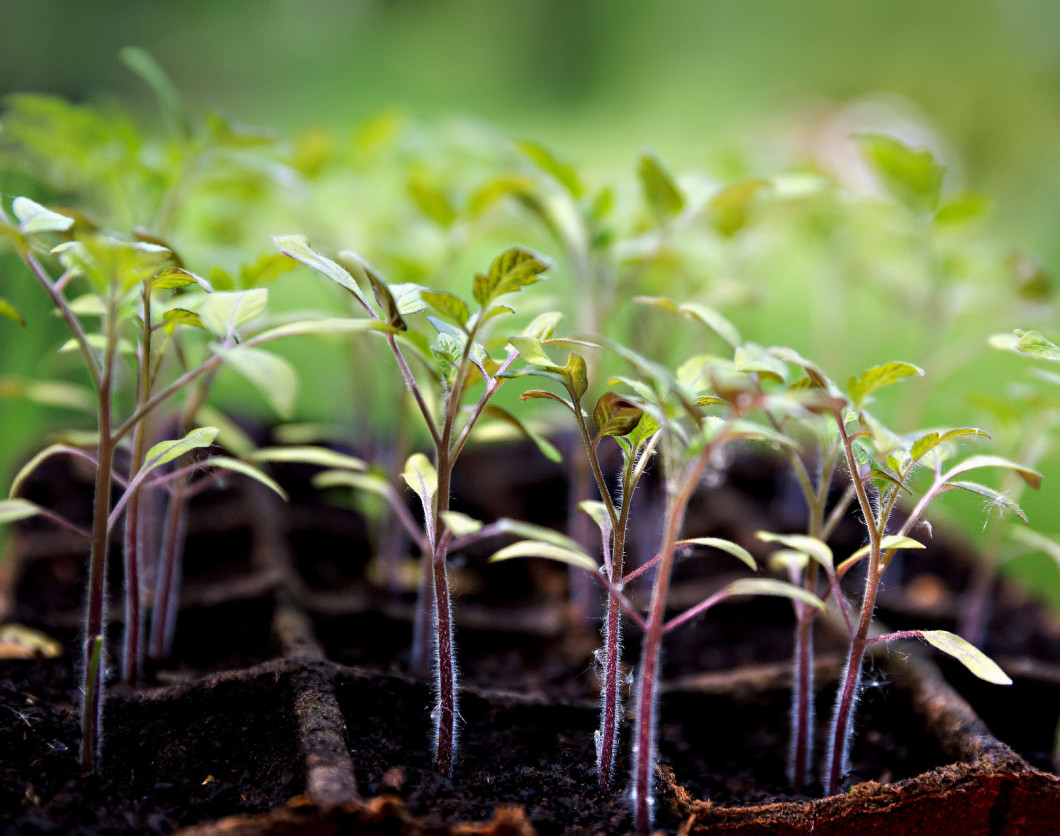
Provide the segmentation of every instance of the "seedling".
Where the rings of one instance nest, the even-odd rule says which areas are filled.
[[[908,535],[921,521],[930,501],[945,491],[960,489],[977,493],[1003,509],[1024,516],[1018,506],[1002,494],[983,485],[961,479],[964,474],[982,468],[1011,469],[1034,488],[1040,484],[1040,475],[1031,469],[996,456],[973,456],[945,470],[943,465],[955,440],[985,435],[981,430],[965,427],[925,432],[908,438],[897,436],[873,418],[866,408],[876,391],[922,372],[910,363],[893,362],[872,368],[850,379],[845,396],[814,363],[787,355],[804,369],[811,385],[827,397],[869,543],[834,568],[838,578],[867,558],[868,563],[860,611],[849,625],[850,643],[833,714],[825,772],[825,791],[830,794],[838,790],[842,778],[848,771],[853,714],[861,688],[863,659],[869,647],[898,639],[919,638],[958,659],[979,677],[1001,685],[1012,682],[996,664],[964,640],[944,630],[911,630],[881,635],[872,635],[874,609],[882,574],[898,550],[920,545]],[[920,466],[932,471],[932,481],[895,533],[887,532],[902,494],[915,494],[914,473]],[[827,555],[822,553],[819,562],[828,565]]]
[[[74,219],[22,197],[13,202],[14,221],[0,208],[0,227],[69,328],[72,338],[63,349],[79,352],[92,388],[96,419],[94,456],[63,444],[49,446],[17,474],[11,489],[12,501],[29,471],[51,454],[73,454],[89,460],[95,469],[94,509],[92,519],[82,676],[83,697],[81,759],[86,768],[95,768],[99,754],[103,670],[105,666],[105,579],[110,535],[127,510],[124,605],[126,610],[122,668],[127,679],[135,680],[143,646],[138,515],[136,508],[140,491],[150,485],[163,485],[186,477],[200,463],[249,474],[278,490],[274,483],[254,467],[226,457],[214,457],[161,476],[161,468],[187,454],[211,446],[219,431],[213,427],[194,428],[181,438],[148,444],[148,420],[161,405],[228,360],[244,370],[273,357],[258,346],[288,335],[355,330],[347,321],[324,320],[292,323],[274,328],[239,342],[238,330],[264,309],[264,291],[211,295],[208,283],[175,264],[176,255],[162,244],[139,240],[120,240],[76,227]],[[205,358],[171,380],[165,380],[164,355],[179,331],[203,328],[213,332],[221,342],[212,344]],[[130,356],[137,387],[131,408],[121,414],[121,360]],[[193,312],[177,302],[158,306],[156,295],[193,289],[207,293]],[[115,453],[128,437],[132,438],[130,469],[126,477],[116,472]],[[49,247],[64,270],[56,279],[45,264]],[[87,284],[87,294],[70,301],[66,293],[79,284]],[[21,500],[11,511],[23,516],[38,510]],[[113,508],[111,500],[114,483],[123,489]],[[84,322],[99,320],[99,331]]]
[[[503,358],[493,359],[482,342],[497,317],[514,311],[499,300],[540,280],[548,265],[540,256],[521,248],[510,248],[496,257],[485,274],[475,275],[471,291],[477,310],[456,294],[410,285],[392,285],[353,252],[340,254],[349,269],[313,251],[304,236],[274,236],[275,245],[283,252],[347,289],[372,322],[378,323],[408,391],[414,401],[433,446],[433,461],[423,454],[410,455],[402,476],[420,500],[424,522],[419,540],[424,548],[418,610],[418,625],[431,625],[436,690],[434,751],[436,766],[442,773],[451,774],[455,763],[458,736],[457,671],[446,559],[454,536],[450,515],[450,490],[453,468],[472,431],[519,354],[519,349],[508,343]],[[406,353],[418,358],[438,391],[436,407],[429,405],[430,390],[414,373]],[[413,667],[421,667],[428,653],[427,629],[417,626],[413,649]],[[434,335],[414,329],[406,317],[429,308],[437,314],[427,318]],[[526,331],[530,335],[550,333],[558,317],[543,314]],[[481,381],[483,389],[470,405],[464,406],[473,385]],[[379,309],[372,305],[361,284],[370,288]]]
[[[594,412],[597,433],[591,434],[579,401],[587,388],[578,355],[572,352],[563,366],[551,360],[541,345],[523,344],[523,355],[533,366],[526,372],[559,381],[571,400],[540,391],[530,391],[525,397],[558,399],[574,415],[595,473],[601,472],[595,456],[596,445],[607,434],[614,435],[623,448],[624,462],[621,505],[612,498],[601,473],[602,503],[586,507],[602,529],[604,571],[598,571],[596,560],[584,551],[559,550],[537,542],[516,543],[495,554],[492,560],[537,556],[563,561],[588,571],[607,589],[601,729],[597,732],[598,768],[602,786],[610,779],[619,704],[615,688],[619,655],[618,609],[643,631],[640,672],[636,687],[632,797],[637,833],[648,834],[652,819],[659,664],[663,636],[726,600],[741,595],[778,595],[800,601],[811,607],[824,608],[818,597],[789,583],[765,578],[739,579],[684,612],[667,619],[667,600],[677,550],[689,546],[707,547],[733,555],[755,570],[755,560],[743,546],[720,538],[680,539],[686,508],[706,472],[717,460],[723,446],[735,438],[792,444],[791,440],[770,428],[749,423],[743,416],[760,405],[747,384],[743,396],[731,404],[714,394],[715,359],[695,358],[676,375],[620,346],[614,348],[635,366],[636,378],[617,378],[637,394],[622,398],[611,393],[601,397]],[[658,554],[639,568],[624,574],[620,547],[624,545],[631,495],[650,455],[658,447],[662,455],[667,495],[665,520]],[[655,572],[647,618],[623,595],[625,585],[648,570]],[[693,317],[701,322],[724,323],[719,314],[698,307]],[[720,404],[727,406],[723,417],[705,415],[704,408]],[[731,388],[736,381],[729,375],[724,386]]]

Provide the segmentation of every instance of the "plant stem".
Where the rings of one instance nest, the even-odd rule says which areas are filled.
[[[724,433],[719,433],[715,440],[695,459],[679,489],[668,496],[662,547],[653,586],[648,624],[643,637],[640,678],[638,683],[633,752],[634,760],[634,776],[632,792],[635,829],[640,836],[648,836],[652,822],[652,781],[655,759],[657,682],[666,608],[677,541],[682,527],[686,508],[699,481]]]
[[[825,787],[826,794],[833,794],[838,788],[841,778],[847,772],[854,706],[860,689],[863,660],[872,619],[881,571],[881,552],[882,526],[876,519],[854,451],[852,438],[847,432],[842,410],[837,410],[835,415],[849,471],[870,540],[870,555],[858,625],[851,641],[833,714],[831,744],[828,756]]]

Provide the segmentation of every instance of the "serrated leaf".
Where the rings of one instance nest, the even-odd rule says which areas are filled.
[[[866,134],[859,137],[863,154],[885,188],[914,213],[920,214],[934,211],[938,205],[945,168],[939,164],[929,150],[915,150],[890,136]]]
[[[632,432],[640,421],[644,411],[635,403],[613,392],[605,392],[598,400],[593,412],[593,418],[597,428],[597,437],[610,436],[608,437],[624,436]]]
[[[755,536],[761,541],[769,543],[777,543],[786,547],[791,550],[801,553],[816,561],[830,571],[834,564],[833,552],[826,543],[817,538],[806,535],[792,534],[779,534],[763,531],[758,531]]]
[[[74,219],[48,209],[42,205],[26,197],[15,197],[12,203],[12,210],[19,223],[19,231],[25,235],[49,232],[59,232],[69,230],[74,223]]]
[[[249,322],[264,311],[268,302],[268,290],[263,288],[244,291],[210,293],[205,299],[199,309],[199,316],[203,326],[220,337],[226,337],[230,334],[237,333],[236,329]]]
[[[451,321],[465,330],[471,314],[467,303],[455,294],[444,291],[428,290],[424,289],[419,293],[422,301]]]
[[[438,477],[436,469],[427,457],[421,453],[414,453],[407,460],[402,476],[407,485],[419,496],[425,513],[429,516],[433,508],[438,489]]]
[[[864,405],[871,394],[882,387],[899,382],[910,376],[923,376],[924,371],[911,363],[896,361],[867,369],[856,378],[851,376],[849,380],[848,390],[852,403],[856,408]]]
[[[302,263],[335,282],[353,294],[359,300],[366,310],[371,310],[369,300],[351,275],[344,267],[312,250],[308,238],[302,235],[278,235],[271,238],[278,249],[286,255]]]
[[[225,456],[211,457],[207,462],[210,466],[226,470],[246,476],[264,485],[286,501],[289,499],[286,492],[277,482],[262,471],[245,461]]]
[[[542,273],[549,269],[550,263],[537,253],[523,247],[511,247],[496,257],[491,264],[487,274],[476,274],[473,284],[473,294],[476,301],[485,309],[499,297],[540,281],[543,277]]]
[[[685,198],[673,178],[658,158],[650,152],[644,152],[639,156],[637,172],[645,198],[654,213],[662,219],[669,219],[679,214],[685,206]]]
[[[367,464],[357,457],[319,446],[286,446],[259,449],[250,454],[250,459],[257,462],[307,464],[321,467],[362,471],[367,470]]]
[[[1001,685],[1012,685],[1012,680],[995,662],[966,640],[950,632],[942,630],[922,630],[916,632],[932,646],[958,660],[974,675],[988,682]]]
[[[176,289],[196,285],[208,293],[213,291],[212,285],[205,279],[187,270],[177,267],[170,267],[152,277],[149,282],[151,289]]]
[[[952,439],[965,436],[990,437],[987,433],[977,428],[965,427],[942,431],[933,431],[918,438],[911,447],[910,454],[914,462],[918,461],[926,454],[940,445]]]
[[[539,557],[564,563],[591,572],[598,572],[598,566],[595,560],[583,551],[559,546],[554,544],[537,540],[524,540],[510,545],[494,553],[488,560],[492,563],[517,558]]]
[[[12,498],[8,499],[0,500],[0,525],[8,524],[12,523],[35,516],[41,512],[40,507],[30,501],[19,498]]]
[[[748,550],[733,541],[716,537],[699,537],[679,540],[675,542],[675,547],[700,546],[717,549],[737,558],[751,569],[757,571],[757,564],[754,558]]]
[[[273,409],[282,417],[288,418],[293,412],[298,392],[298,376],[292,364],[285,359],[271,352],[255,348],[238,347],[240,348],[224,351],[224,361],[257,389]]]
[[[145,455],[145,464],[138,475],[146,473],[160,466],[176,459],[193,450],[211,446],[218,435],[219,430],[214,427],[201,427],[192,430],[181,439],[162,441],[152,446]]]

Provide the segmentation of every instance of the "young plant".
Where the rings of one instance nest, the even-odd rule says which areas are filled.
[[[882,574],[898,550],[920,545],[908,535],[922,520],[927,507],[939,494],[956,489],[977,493],[1001,509],[1024,515],[1017,505],[1004,495],[983,485],[960,478],[968,472],[982,468],[1011,469],[1035,489],[1040,483],[1040,474],[1027,467],[996,456],[973,456],[947,469],[943,467],[955,440],[985,435],[981,430],[965,427],[924,432],[908,437],[897,436],[873,418],[866,408],[876,390],[922,373],[910,363],[893,362],[871,368],[850,380],[845,396],[812,362],[800,362],[812,384],[829,397],[832,415],[869,543],[834,568],[840,578],[854,566],[867,559],[863,596],[856,618],[850,625],[850,643],[833,713],[825,773],[825,792],[835,793],[848,769],[853,717],[861,685],[864,656],[870,647],[899,639],[918,638],[951,655],[984,680],[1004,685],[1012,682],[996,664],[954,633],[938,630],[912,630],[873,636],[873,614]],[[893,534],[891,522],[903,494],[917,495],[914,477],[920,467],[931,471],[931,482]]]
[[[406,387],[416,405],[433,447],[433,461],[422,454],[411,455],[402,476],[420,500],[424,520],[422,541],[424,549],[418,610],[418,623],[431,626],[436,691],[434,749],[436,766],[442,773],[451,774],[455,765],[458,730],[458,677],[446,560],[454,535],[449,519],[452,470],[472,431],[520,353],[509,343],[502,358],[491,358],[483,342],[495,318],[514,312],[501,299],[541,280],[548,264],[537,254],[514,246],[495,258],[486,273],[475,275],[471,291],[477,310],[456,294],[410,285],[391,285],[353,252],[340,255],[349,269],[313,251],[304,236],[274,236],[275,245],[283,252],[347,289],[372,321],[379,323]],[[430,389],[415,374],[407,356],[417,357],[438,389],[435,407],[430,404]],[[417,629],[413,650],[413,667],[420,667],[427,654],[426,630]],[[425,329],[415,330],[406,317],[430,307],[436,315],[427,318],[433,337]],[[530,336],[552,331],[557,317],[543,314],[526,330]],[[481,382],[483,390],[467,405],[472,388]],[[371,289],[379,309],[373,306],[360,283]]]
[[[817,596],[786,582],[762,578],[740,579],[676,616],[667,617],[670,583],[677,552],[688,545],[722,550],[756,569],[754,558],[741,545],[715,537],[680,539],[685,512],[708,469],[716,463],[724,445],[736,437],[778,444],[794,443],[776,431],[747,421],[743,415],[759,406],[748,384],[738,394],[730,365],[703,356],[686,363],[677,376],[631,351],[615,346],[639,373],[635,378],[618,378],[637,394],[627,397],[605,396],[595,411],[597,424],[626,430],[613,409],[617,402],[644,413],[635,425],[619,437],[633,486],[645,466],[646,455],[658,447],[662,456],[666,488],[666,511],[658,554],[641,567],[623,575],[610,516],[594,504],[587,508],[602,524],[604,571],[599,573],[595,559],[583,551],[563,551],[533,542],[517,543],[495,554],[492,560],[536,556],[560,560],[588,571],[607,589],[609,601],[605,624],[605,667],[616,664],[618,627],[610,624],[611,612],[620,608],[643,632],[640,672],[636,685],[635,726],[633,732],[633,779],[631,791],[637,833],[648,834],[652,820],[659,666],[663,638],[673,630],[698,617],[722,601],[741,595],[776,595],[800,600],[810,607],[824,608]],[[539,347],[528,346],[523,355],[536,366],[529,372],[559,380],[572,399],[560,399],[582,425],[587,449],[595,462],[595,446],[577,402],[584,391],[572,369],[580,368],[573,354],[563,366],[552,362]],[[610,678],[605,675],[601,727],[597,734],[600,775],[610,774],[611,765],[604,757],[613,728],[608,717],[617,713],[618,699],[606,690]],[[624,596],[624,586],[648,570],[655,570],[647,618]],[[715,372],[726,376],[727,400],[716,395]],[[625,535],[623,514],[632,498],[625,494],[615,516]],[[720,404],[726,407],[722,417],[705,415],[704,408]],[[605,484],[603,510],[612,500]],[[553,397],[548,393],[533,392],[530,397]],[[712,311],[707,319],[724,321]],[[693,319],[705,320],[702,308]],[[604,436],[597,427],[596,441]]]
[[[297,334],[353,329],[345,321],[292,322],[239,342],[236,329],[262,310],[244,294],[208,295],[197,313],[175,305],[156,307],[156,295],[194,287],[209,292],[209,284],[175,264],[174,252],[161,244],[140,240],[121,240],[75,226],[75,220],[25,198],[16,198],[12,206],[14,221],[0,208],[0,227],[73,335],[63,350],[78,351],[91,386],[95,415],[95,455],[67,445],[52,445],[37,456],[17,475],[11,490],[12,500],[28,473],[46,457],[60,452],[87,459],[95,469],[82,675],[82,764],[93,769],[99,757],[106,618],[105,582],[110,536],[126,510],[127,528],[125,563],[123,670],[127,678],[135,680],[143,643],[137,499],[144,488],[185,478],[200,462],[160,478],[160,468],[191,452],[211,446],[219,430],[212,427],[193,428],[181,438],[148,443],[147,421],[162,404],[228,359],[237,358],[237,363],[265,354],[257,347],[274,339]],[[208,327],[214,318],[213,332],[225,335],[209,349],[205,357],[171,380],[163,380],[163,356],[177,329]],[[250,465],[223,457],[214,457],[211,464],[249,474],[275,488],[274,483]],[[138,385],[131,403],[121,390],[125,357],[131,358],[132,376]],[[126,475],[119,473],[116,454],[131,436],[130,465]],[[49,249],[63,270],[56,278],[46,265]],[[69,300],[67,292],[82,284],[86,294]],[[112,507],[112,488],[117,483],[123,490]],[[23,505],[17,511],[24,516],[30,509]]]

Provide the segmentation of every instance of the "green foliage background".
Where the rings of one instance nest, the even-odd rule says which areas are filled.
[[[648,145],[676,172],[697,169],[724,183],[829,159],[842,132],[884,118],[931,139],[947,165],[946,192],[968,188],[988,196],[994,209],[984,223],[989,239],[1034,256],[1048,276],[1060,274],[1060,141],[1060,6],[1050,0],[868,0],[764,0],[740,3],[705,0],[504,0],[317,0],[256,2],[0,1],[0,94],[31,91],[132,108],[147,133],[165,133],[156,99],[118,59],[124,45],[144,46],[166,68],[195,113],[218,110],[241,122],[265,126],[297,139],[303,152],[355,144],[361,125],[387,111],[473,148],[483,137],[525,137],[544,143],[591,179],[632,171],[637,153]],[[884,359],[920,360],[932,346],[932,325],[910,310],[902,323],[871,321],[872,295],[857,297],[844,311],[829,307],[858,263],[886,262],[908,282],[909,274],[884,237],[835,276],[822,278],[823,250],[836,242],[804,233],[795,244],[742,256],[739,276],[769,279],[769,305],[731,315],[759,340],[797,345],[826,365],[837,378]],[[320,204],[309,222],[295,196],[258,223],[261,235],[319,228],[335,237],[328,246],[363,246],[364,229],[340,214],[359,200],[374,209],[390,202],[385,171],[366,173],[358,193],[336,196],[336,217]],[[6,320],[0,323],[0,374],[60,375],[63,361],[40,354],[54,332],[26,335]],[[353,385],[330,382],[308,346],[290,348],[309,367],[300,408],[310,417],[331,418]],[[0,473],[9,473],[25,439],[38,438],[44,414],[37,408],[0,401],[0,428],[8,442],[0,458]],[[30,322],[53,321],[36,287],[8,279],[22,268],[6,260],[0,294],[12,300]],[[970,373],[980,385],[1024,376],[1027,364],[992,356]],[[289,289],[279,282],[273,295],[304,308],[329,299],[325,290]],[[4,205],[25,189],[26,179],[10,166],[0,176]],[[1034,496],[1026,508],[1049,531],[1050,502]],[[985,311],[973,335],[1013,327]],[[960,398],[961,380],[934,401]],[[1055,587],[1055,566],[1038,573]],[[539,232],[525,243],[549,249]],[[418,151],[420,162],[430,164],[430,147]],[[465,265],[478,270],[480,253]]]

